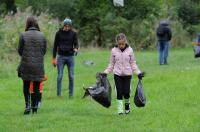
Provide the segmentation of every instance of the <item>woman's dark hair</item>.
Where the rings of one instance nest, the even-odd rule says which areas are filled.
[[[34,16],[29,16],[26,21],[26,23],[25,32],[26,30],[27,32],[30,27],[34,27],[38,29],[39,32],[40,30],[39,26],[37,22],[37,21]]]

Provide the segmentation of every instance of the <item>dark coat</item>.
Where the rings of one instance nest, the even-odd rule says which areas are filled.
[[[157,35],[158,41],[170,41],[172,36],[171,29],[169,28],[169,24],[167,23],[161,23],[157,29],[156,33]]]
[[[42,32],[38,31],[36,28],[32,27],[28,29],[29,30],[23,33],[21,33],[19,41],[18,52],[21,57],[21,61],[19,67],[18,66],[18,71],[20,74],[23,80],[28,81],[42,81],[44,77],[44,56],[46,52],[46,40]]]
[[[57,51],[59,55],[68,56],[73,56],[74,54],[74,50],[75,48],[78,49],[78,42],[77,33],[70,29],[69,31],[64,31],[62,27],[61,29],[58,29],[60,30],[56,32],[54,44],[53,51],[53,58],[55,58],[57,54]]]

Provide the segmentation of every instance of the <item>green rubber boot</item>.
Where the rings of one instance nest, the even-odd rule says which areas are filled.
[[[123,115],[123,100],[117,100],[117,111],[119,115]]]

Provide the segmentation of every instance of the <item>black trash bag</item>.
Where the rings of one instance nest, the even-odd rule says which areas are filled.
[[[200,46],[194,46],[194,57],[196,58],[200,57]]]
[[[141,81],[140,79],[137,85],[134,98],[134,102],[137,107],[144,107],[146,103],[146,98],[144,93],[144,89]]]
[[[109,108],[111,105],[111,86],[108,79],[107,78],[107,74],[103,73],[97,73],[96,75],[97,83],[96,81],[96,86],[88,87],[89,88],[84,88],[85,92],[84,96],[83,97],[84,99],[85,97],[90,95],[92,98],[103,106],[107,108]]]

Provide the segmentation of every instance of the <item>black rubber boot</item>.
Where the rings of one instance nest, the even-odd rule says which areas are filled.
[[[38,100],[37,105],[38,103],[38,108],[40,108],[42,103],[41,101],[42,99],[42,93],[39,93],[38,96]]]
[[[25,115],[31,114],[30,113],[30,109],[25,109],[24,114]]]
[[[125,103],[125,114],[129,114],[130,112],[130,103]]]
[[[35,114],[37,113],[38,103],[37,98],[35,93],[32,93],[31,96],[31,103],[32,109],[32,113]]]
[[[25,107],[24,115],[30,114],[31,109],[30,105],[30,101],[28,102],[26,102],[26,109]]]
[[[37,114],[37,108],[32,108],[32,114]]]
[[[24,82],[23,91],[25,102],[25,106],[24,115],[30,114],[31,108],[30,102],[30,98],[29,85],[29,81],[24,81],[23,84]]]

